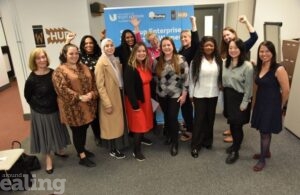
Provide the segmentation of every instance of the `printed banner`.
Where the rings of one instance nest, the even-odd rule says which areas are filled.
[[[180,48],[180,33],[182,30],[191,29],[191,23],[189,17],[194,15],[194,9],[192,5],[188,6],[171,6],[149,7],[133,7],[119,8],[105,8],[104,11],[106,31],[106,36],[114,40],[116,47],[120,44],[121,35],[123,30],[127,29],[134,30],[130,22],[131,17],[134,16],[138,18],[141,21],[140,26],[140,31],[143,39],[146,44],[145,35],[148,31],[152,31],[156,33],[160,39],[163,37],[168,36],[172,37],[175,43],[177,50]]]

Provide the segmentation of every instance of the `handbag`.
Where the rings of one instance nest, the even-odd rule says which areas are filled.
[[[11,169],[6,172],[4,171],[0,171],[0,184],[4,184],[0,186],[0,191],[24,191],[29,190],[33,183],[33,177],[30,171],[27,167],[21,155],[20,157],[14,164],[11,168]]]
[[[26,166],[26,167],[29,171],[40,170],[41,168],[41,166],[38,158],[36,157],[38,156],[33,155],[29,155],[25,153],[24,152],[21,156],[21,157],[23,160],[24,166]],[[20,142],[18,141],[13,141],[12,144],[11,149],[15,148],[15,144],[18,144],[20,149],[22,147]]]

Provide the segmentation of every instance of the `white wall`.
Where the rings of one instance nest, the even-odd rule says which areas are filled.
[[[86,1],[78,0],[50,0],[52,1],[44,0],[0,0],[0,11],[3,23],[11,53],[15,72],[18,83],[24,115],[30,113],[29,107],[23,96],[23,91],[25,82],[30,72],[30,71],[27,65],[28,57],[31,50],[35,48],[35,43],[33,34],[32,25],[43,25],[45,37],[47,39],[47,36],[44,28],[59,28],[63,27],[69,30],[77,33],[77,37],[73,43],[79,43],[82,36],[86,34],[90,34],[90,30],[88,13],[88,9]],[[59,63],[59,58],[58,60],[59,53],[64,43],[47,44],[47,40],[46,40],[46,51],[48,52],[50,59],[52,68],[56,68]]]
[[[7,70],[3,56],[2,52],[0,50],[0,88],[8,84],[9,84],[9,80],[7,72]]]
[[[285,39],[300,38],[300,27],[299,23],[300,15],[299,17],[300,5],[300,0],[284,0],[286,1],[278,0],[256,0],[256,11],[254,23],[254,27],[259,35],[259,38],[256,45],[251,50],[253,54],[257,54],[257,48],[260,42],[264,41],[264,22],[282,22],[283,24],[281,28],[281,41]],[[280,50],[276,52],[281,52]],[[256,55],[255,58],[256,60]]]

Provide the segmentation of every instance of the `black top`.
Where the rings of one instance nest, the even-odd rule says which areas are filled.
[[[129,46],[125,46],[121,45],[117,47],[116,47],[114,55],[117,57],[119,57],[120,62],[122,65],[123,75],[128,65],[128,61],[131,54],[131,48]]]
[[[124,85],[125,93],[129,100],[131,104],[133,109],[135,110],[139,109],[139,107],[138,100],[142,102],[144,102],[143,85],[142,80],[137,69],[136,69],[131,66],[127,66],[127,67],[124,72]]]
[[[94,55],[86,54],[82,54],[81,57],[81,62],[89,67],[90,70],[94,72],[95,68],[96,65],[99,58],[101,54],[100,55],[98,54],[92,54]]]
[[[57,98],[56,92],[55,92],[52,81],[52,77],[53,69],[50,69],[50,72],[45,75],[37,75],[33,72],[30,74],[26,81],[24,91],[24,95],[26,100],[32,109],[37,112],[43,114],[47,114],[52,113],[58,111]]]
[[[244,42],[246,52],[249,52],[250,50],[258,39],[258,36],[256,32],[250,32],[250,38]]]
[[[190,64],[195,55],[196,52],[199,46],[199,38],[198,33],[196,30],[195,32],[191,31],[191,45],[190,47],[186,49],[183,47],[179,50],[179,54],[180,54],[184,56],[186,61],[188,64],[189,67],[190,65]]]

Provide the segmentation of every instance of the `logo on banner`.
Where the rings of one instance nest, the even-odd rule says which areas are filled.
[[[148,15],[149,18],[152,19],[165,19],[166,18],[166,14],[158,14],[152,11],[150,11]]]
[[[187,12],[179,11],[181,12],[177,11],[177,13],[175,10],[171,10],[171,20],[176,20],[178,18],[187,18],[188,14]]]
[[[115,21],[117,20],[117,14],[109,14],[109,17],[110,21],[114,22]]]

